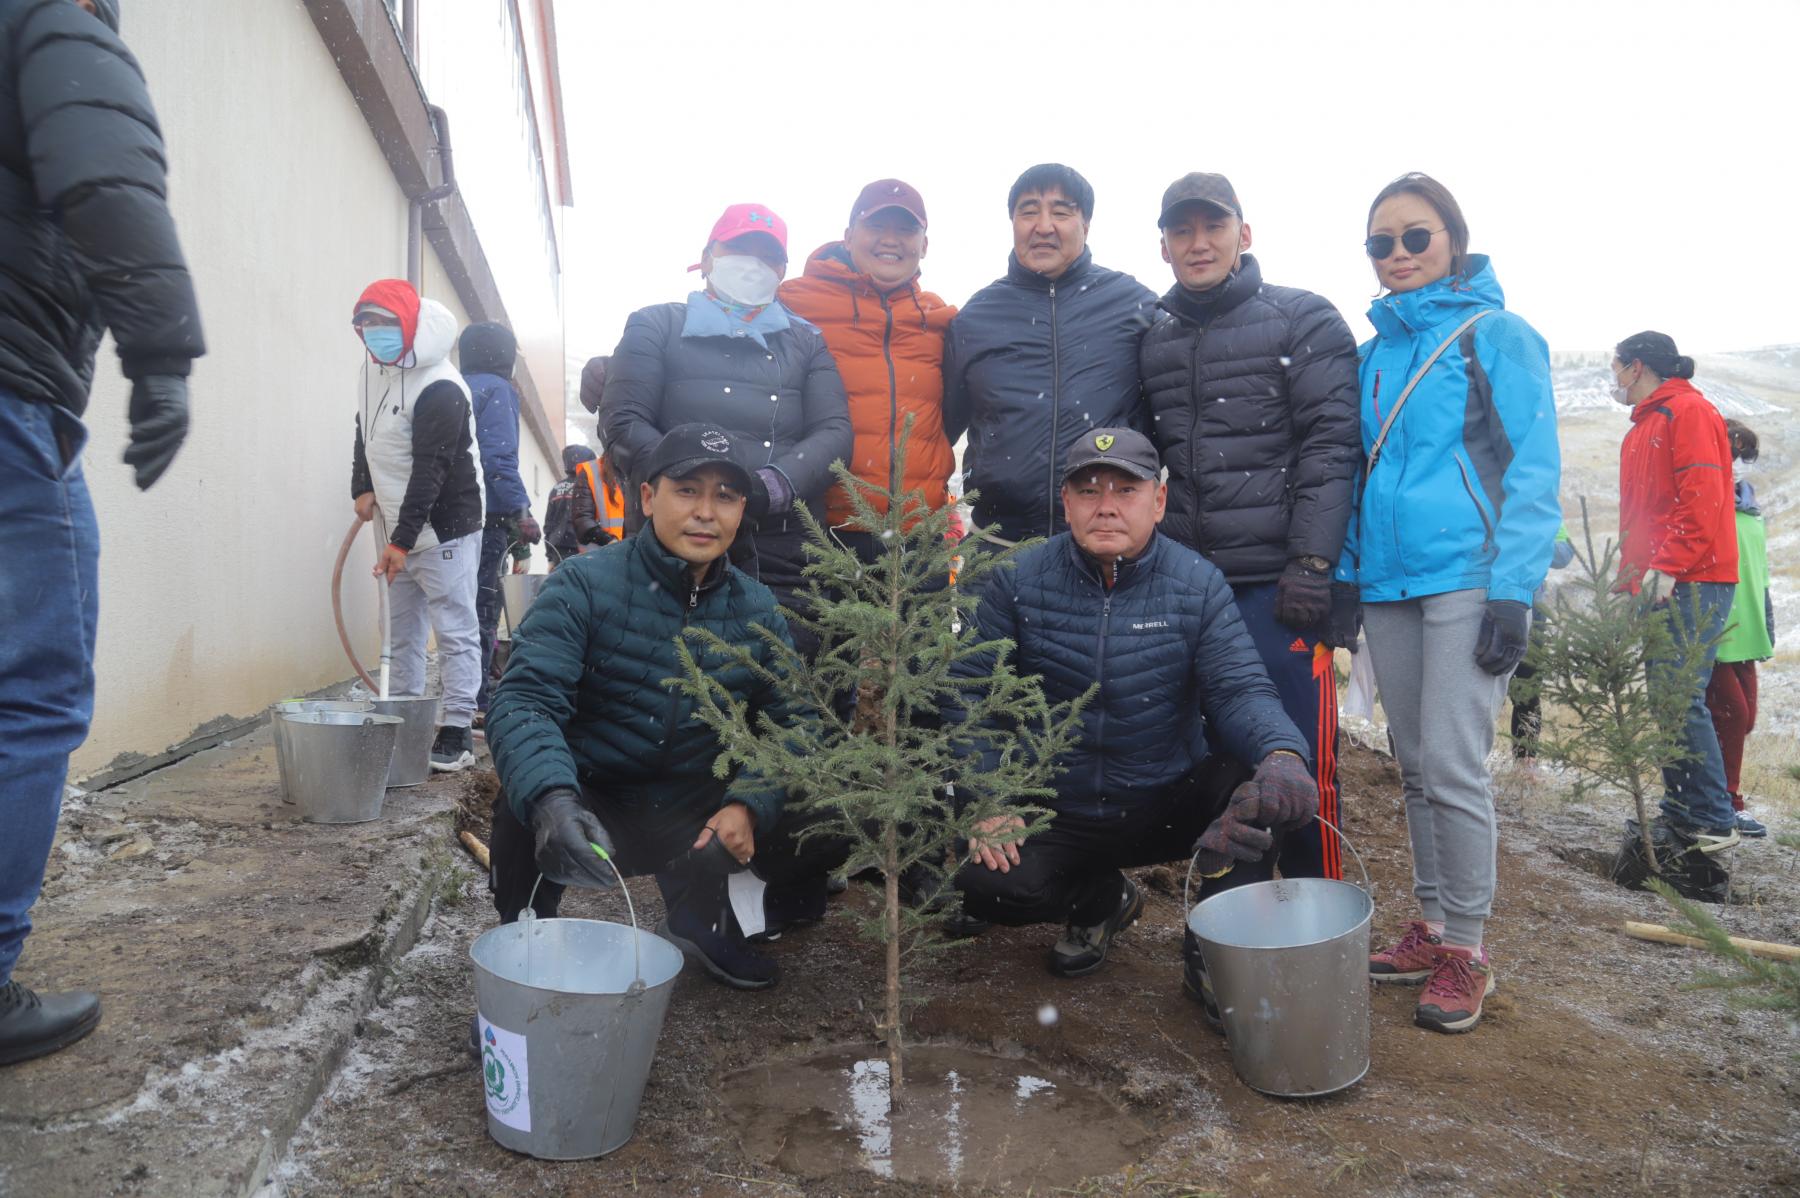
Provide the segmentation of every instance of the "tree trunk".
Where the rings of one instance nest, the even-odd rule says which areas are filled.
[[[902,1034],[900,1010],[900,909],[897,829],[891,825],[884,832],[884,852],[886,972],[885,1026],[890,1072],[890,1111],[896,1111],[901,1107],[903,1089]]]

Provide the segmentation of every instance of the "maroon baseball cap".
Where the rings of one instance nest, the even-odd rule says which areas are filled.
[[[849,223],[853,225],[859,220],[887,208],[898,208],[913,217],[922,229],[927,227],[926,209],[922,198],[915,188],[901,180],[889,178],[869,183],[859,194],[851,211]]]
[[[774,239],[785,258],[787,254],[787,228],[784,220],[765,205],[753,203],[741,203],[729,206],[714,224],[707,240],[708,246],[752,233],[764,234]],[[687,268],[691,271],[700,269],[701,265],[697,263]]]

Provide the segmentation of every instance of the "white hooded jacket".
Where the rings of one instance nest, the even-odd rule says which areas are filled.
[[[467,434],[457,439],[456,457],[467,456],[467,471],[474,481],[473,529],[479,529],[484,508],[480,462],[469,390],[458,370],[447,360],[457,333],[455,318],[441,302],[421,297],[418,322],[411,352],[396,365],[378,364],[365,352],[360,370],[358,419],[363,457],[390,542],[401,532],[405,502],[414,482],[415,418],[420,397],[436,383],[450,382],[462,393]],[[423,513],[413,514],[420,525],[408,549],[412,553],[473,531],[468,528],[451,529],[452,536],[443,537]],[[445,476],[438,481],[463,483],[463,462],[455,460],[441,464]]]

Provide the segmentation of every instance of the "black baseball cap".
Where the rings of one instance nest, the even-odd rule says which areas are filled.
[[[1160,479],[1161,465],[1157,450],[1146,436],[1129,428],[1096,428],[1085,434],[1070,449],[1064,471],[1064,481],[1079,471],[1102,466],[1118,469],[1143,480],[1156,481]]]
[[[1230,215],[1243,219],[1242,209],[1231,182],[1222,174],[1199,172],[1193,172],[1177,180],[1168,187],[1163,195],[1161,215],[1158,222],[1159,227],[1166,227],[1176,209],[1189,203],[1203,203]]]
[[[731,471],[747,495],[750,488],[750,472],[739,458],[734,438],[716,425],[707,423],[688,423],[671,428],[651,451],[643,473],[644,480],[650,482],[663,475],[675,478],[690,478],[704,466],[718,465]]]

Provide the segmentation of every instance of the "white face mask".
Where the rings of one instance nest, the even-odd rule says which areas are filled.
[[[774,300],[780,279],[775,270],[759,258],[748,255],[724,255],[713,258],[707,280],[712,290],[721,298],[731,302],[748,306],[763,306]]]
[[[1627,388],[1616,382],[1609,391],[1614,402],[1621,405],[1630,406],[1631,402],[1629,398]]]

